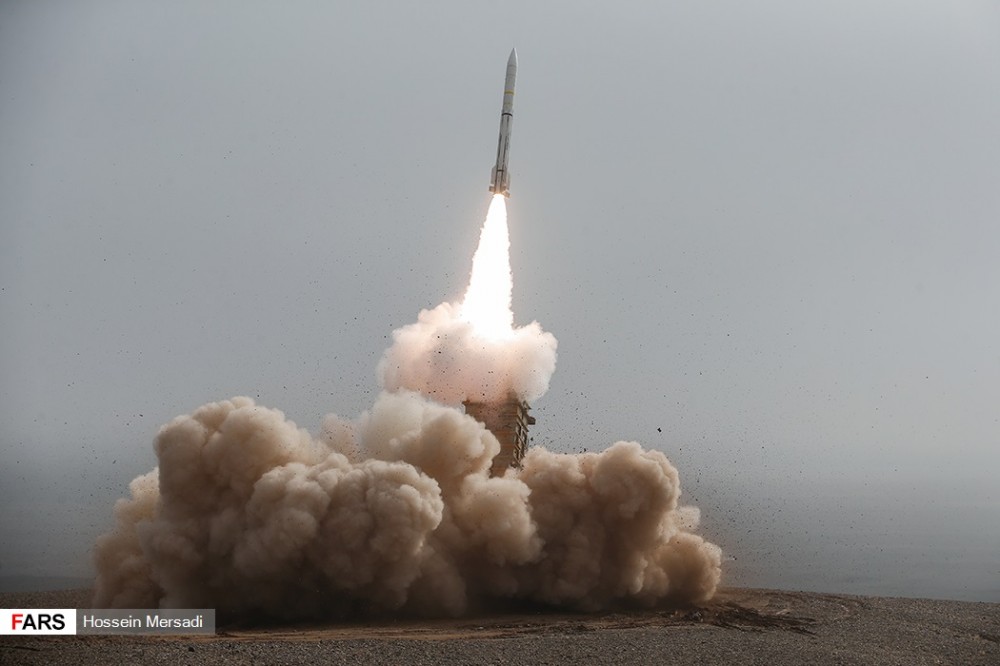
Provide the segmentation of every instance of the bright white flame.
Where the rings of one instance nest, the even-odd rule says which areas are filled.
[[[478,334],[489,339],[501,339],[513,336],[513,315],[511,307],[512,277],[509,259],[509,240],[505,197],[498,194],[493,197],[474,257],[470,282],[460,308],[460,319],[470,322]]]

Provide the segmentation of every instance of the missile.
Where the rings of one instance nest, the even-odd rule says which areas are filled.
[[[501,114],[496,163],[492,170],[490,188],[491,192],[509,197],[510,176],[508,166],[513,116],[512,110],[517,66],[516,48],[511,50],[507,65]]]

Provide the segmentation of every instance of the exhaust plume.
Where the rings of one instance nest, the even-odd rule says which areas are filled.
[[[581,609],[595,609],[619,602],[700,602],[711,598],[719,582],[721,551],[696,534],[698,510],[679,505],[679,474],[662,453],[619,441],[602,452],[568,455],[537,448],[529,449],[521,467],[491,478],[490,466],[501,445],[491,432],[457,406],[464,400],[536,399],[546,391],[555,365],[556,340],[536,323],[515,329],[510,308],[511,284],[504,198],[497,196],[492,203],[464,301],[420,312],[417,322],[397,330],[377,369],[385,390],[369,411],[350,421],[330,414],[316,438],[275,411],[242,397],[206,405],[163,426],[153,443],[159,467],[130,483],[131,498],[115,503],[116,527],[97,541],[94,607],[215,607],[223,616],[342,617],[384,613],[458,615],[506,598]]]
[[[376,371],[381,384],[388,391],[407,390],[416,391],[444,404],[458,405],[464,401],[491,402],[503,400],[512,394],[523,400],[534,401],[546,392],[555,367],[557,340],[536,322],[514,329],[511,307],[512,279],[509,260],[509,245],[505,197],[494,195],[475,255],[469,285],[462,303],[443,303],[431,310],[421,310],[417,322],[394,331],[393,344],[384,354]]]

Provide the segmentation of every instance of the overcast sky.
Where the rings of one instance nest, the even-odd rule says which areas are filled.
[[[974,550],[969,580],[937,591],[900,581],[887,592],[1000,600],[1000,496],[995,489],[1000,449],[1000,4],[983,0],[920,0],[426,3],[5,1],[0,6],[0,492],[0,574],[87,574],[89,544],[111,521],[111,505],[134,476],[155,466],[151,442],[160,424],[207,401],[248,394],[315,432],[324,413],[357,416],[379,392],[373,370],[394,329],[413,321],[420,309],[461,297],[487,204],[507,53],[519,49],[509,204],[516,323],[537,320],[559,339],[559,362],[549,393],[535,404],[534,442],[562,451],[601,448],[620,438],[664,451],[679,468],[688,499],[701,503],[707,532],[735,559],[729,583],[885,592],[870,582],[784,580],[780,569],[793,560],[807,570],[834,548],[820,538],[836,531],[839,545],[855,553],[887,535],[931,534],[910,545],[914,579]],[[852,560],[837,556],[829,566],[853,570]]]

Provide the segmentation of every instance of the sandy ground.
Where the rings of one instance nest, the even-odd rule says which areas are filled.
[[[869,597],[730,588],[702,608],[604,612],[589,614],[551,613],[503,614],[444,620],[405,621],[264,628],[222,628],[217,636],[182,638],[99,636],[49,637],[0,637],[0,664],[240,664],[295,664],[302,663],[407,664],[688,664],[725,663],[782,665],[787,664],[1000,664],[1000,604]],[[89,592],[81,591],[0,594],[0,607],[87,607]]]

